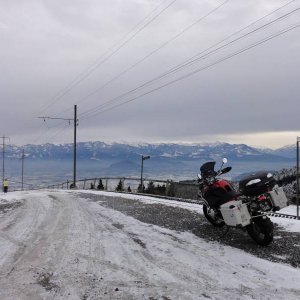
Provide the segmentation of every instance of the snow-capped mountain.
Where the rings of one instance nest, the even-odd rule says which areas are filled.
[[[243,144],[215,143],[211,144],[174,144],[170,143],[152,144],[139,144],[135,145],[123,143],[106,143],[99,141],[95,142],[81,142],[77,144],[77,159],[86,160],[112,159],[117,160],[136,160],[142,155],[150,155],[152,159],[159,160],[174,160],[178,161],[182,160],[186,161],[201,160],[218,160],[224,156],[232,160],[239,161],[278,161],[291,160],[293,156],[287,154],[292,152],[290,148],[283,148],[276,150],[262,150]],[[35,160],[58,160],[71,159],[73,154],[73,144],[46,144],[42,145],[27,145],[21,147],[7,145],[7,157],[12,159],[21,157],[23,147],[25,151],[26,157]]]
[[[213,160],[217,162],[216,168],[220,168],[223,156],[228,158],[228,164],[232,169],[228,176],[233,179],[243,174],[266,170],[273,172],[280,169],[295,167],[295,159],[276,155],[272,152],[266,153],[262,150],[254,148],[244,144],[215,143],[211,144],[145,144],[107,143],[99,142],[81,142],[77,144],[77,178],[98,178],[105,176],[139,177],[141,173],[141,155],[150,155],[151,159],[145,163],[144,173],[147,178],[182,180],[190,180],[196,178],[202,163]],[[73,144],[46,144],[42,145],[28,145],[21,147],[6,145],[6,174],[12,180],[20,182],[22,149],[25,153],[25,176],[29,182],[42,183],[56,182],[69,180],[72,176],[73,168]]]
[[[290,158],[296,159],[296,145],[288,145],[275,150],[272,153],[276,155],[285,157]]]

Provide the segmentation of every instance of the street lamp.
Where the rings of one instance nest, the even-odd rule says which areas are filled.
[[[143,166],[144,160],[150,159],[150,156],[148,155],[146,156],[142,155],[141,158],[141,189],[142,193],[144,191],[143,182]]]

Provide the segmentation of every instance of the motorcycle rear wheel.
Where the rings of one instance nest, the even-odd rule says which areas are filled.
[[[205,204],[203,204],[203,211],[204,215],[206,218],[213,226],[218,227],[223,227],[225,224],[224,220],[216,216],[215,213],[211,214],[210,211],[214,211]]]
[[[258,244],[262,246],[266,246],[270,244],[273,240],[273,228],[274,228],[273,224],[269,218],[267,217],[258,217],[252,219],[252,223],[246,227],[246,229],[251,238]]]

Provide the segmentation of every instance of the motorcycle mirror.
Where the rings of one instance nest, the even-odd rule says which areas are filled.
[[[221,174],[224,174],[230,171],[231,171],[232,167],[227,167],[221,170]]]
[[[222,160],[223,164],[226,164],[228,162],[227,158],[223,158]]]

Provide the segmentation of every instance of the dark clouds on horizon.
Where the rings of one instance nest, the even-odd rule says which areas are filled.
[[[173,1],[143,0],[119,1],[115,0],[59,1],[44,0],[8,1],[0,0],[1,102],[0,129],[16,144],[55,142],[70,142],[72,138],[71,129],[54,121],[44,122],[36,117],[43,115],[71,117],[73,104],[78,104],[79,113],[94,109],[101,104],[133,89],[222,40],[229,35],[290,1],[275,0],[259,1],[230,0],[219,9],[122,76],[103,88],[99,88],[166,42],[213,9],[220,5],[222,1],[177,0],[150,24],[143,29],[104,63],[62,97],[55,101],[57,95],[91,66],[100,61],[103,55],[124,36],[161,3],[160,9]],[[298,28],[277,38],[171,85],[112,110],[86,118],[80,115],[79,140],[167,141],[197,142],[218,140],[275,146],[293,142],[299,128],[299,88],[298,80],[300,73],[300,29]],[[141,91],[146,92],[201,67],[208,66],[221,59],[283,29],[300,22],[300,10],[285,19],[202,60],[185,71],[180,72]],[[247,31],[300,7],[300,1],[296,0],[277,13],[261,21]],[[124,98],[125,102],[140,94],[135,93],[132,97]]]

